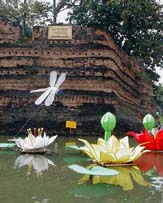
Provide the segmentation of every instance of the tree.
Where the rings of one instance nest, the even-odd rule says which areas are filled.
[[[146,69],[150,69],[155,72],[155,66],[163,67],[163,10],[163,6],[154,0],[77,0],[72,1],[68,0],[65,0],[65,6],[71,7],[72,11],[69,15],[69,20],[73,23],[86,26],[97,27],[102,29],[110,33],[115,41],[128,55],[136,57],[140,59],[141,63]],[[155,73],[154,80],[159,80]]]
[[[159,84],[156,88],[155,91],[155,99],[157,103],[161,108],[162,110],[162,115],[163,113],[163,85]]]
[[[40,2],[36,0],[35,1],[27,0],[29,1],[25,0],[24,1],[23,3],[21,0],[0,0],[0,17],[5,17],[19,25],[22,26],[24,32],[24,36],[28,34],[28,31],[30,28],[31,30],[34,25],[43,25],[46,23],[52,23],[53,20],[52,15],[52,6],[48,3],[44,2]]]

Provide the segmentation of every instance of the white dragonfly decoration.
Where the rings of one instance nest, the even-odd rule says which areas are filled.
[[[30,93],[41,92],[43,92],[40,97],[39,96],[35,102],[36,105],[40,105],[43,101],[45,104],[45,106],[50,106],[53,102],[56,94],[59,90],[60,85],[63,83],[66,78],[66,74],[64,73],[60,73],[62,74],[58,77],[58,81],[57,78],[57,73],[56,71],[52,71],[51,73],[50,71],[50,87],[41,89],[34,90],[30,91]]]

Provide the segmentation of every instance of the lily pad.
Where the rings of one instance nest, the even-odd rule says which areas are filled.
[[[91,175],[102,176],[113,176],[119,174],[119,172],[117,170],[109,169],[99,166],[95,166],[90,169],[88,169],[79,165],[76,164],[70,165],[67,167],[73,170],[78,173],[83,174]]]
[[[11,148],[15,146],[17,144],[13,143],[0,143],[0,148]]]
[[[80,150],[81,150],[80,147],[79,147],[75,145],[69,145],[71,146],[66,146],[67,149]]]

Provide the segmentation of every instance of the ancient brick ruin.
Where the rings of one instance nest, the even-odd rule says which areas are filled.
[[[83,129],[86,134],[94,133],[97,135],[102,132],[100,124],[100,119],[103,114],[108,111],[115,113],[118,119],[118,126],[123,126],[124,130],[128,129],[139,124],[145,113],[155,110],[152,85],[143,79],[143,70],[139,65],[135,59],[129,57],[121,50],[116,45],[109,34],[98,29],[74,26],[72,28],[72,40],[48,40],[48,28],[40,27],[34,27],[33,32],[32,39],[22,41],[21,35],[21,29],[9,22],[0,21],[0,26],[0,87],[0,111],[1,133],[17,135],[18,133],[23,134],[28,127],[44,127],[50,133],[60,133],[69,132],[65,128],[65,120],[77,120],[77,128],[75,133],[83,133]],[[63,94],[56,96],[55,103],[49,107],[42,106],[35,106],[34,101],[41,94],[29,94],[30,90],[47,87],[49,83],[49,73],[55,69],[58,73],[65,72],[68,77],[61,87]]]

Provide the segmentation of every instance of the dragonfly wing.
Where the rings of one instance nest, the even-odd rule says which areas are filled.
[[[50,86],[53,87],[54,87],[54,86],[56,82],[57,76],[57,72],[56,71],[52,71],[51,73],[50,71]]]
[[[43,92],[47,90],[49,88],[42,88],[44,89],[31,90],[30,93],[41,92]]]
[[[63,83],[66,78],[66,74],[64,73],[62,73],[59,77],[56,83],[55,87],[58,89],[61,84]]]
[[[54,89],[53,92],[52,90],[46,99],[45,102],[45,106],[49,106],[53,103],[56,91]]]
[[[51,92],[51,88],[47,88],[47,89],[35,102],[36,105],[38,105],[42,103],[50,93]]]

